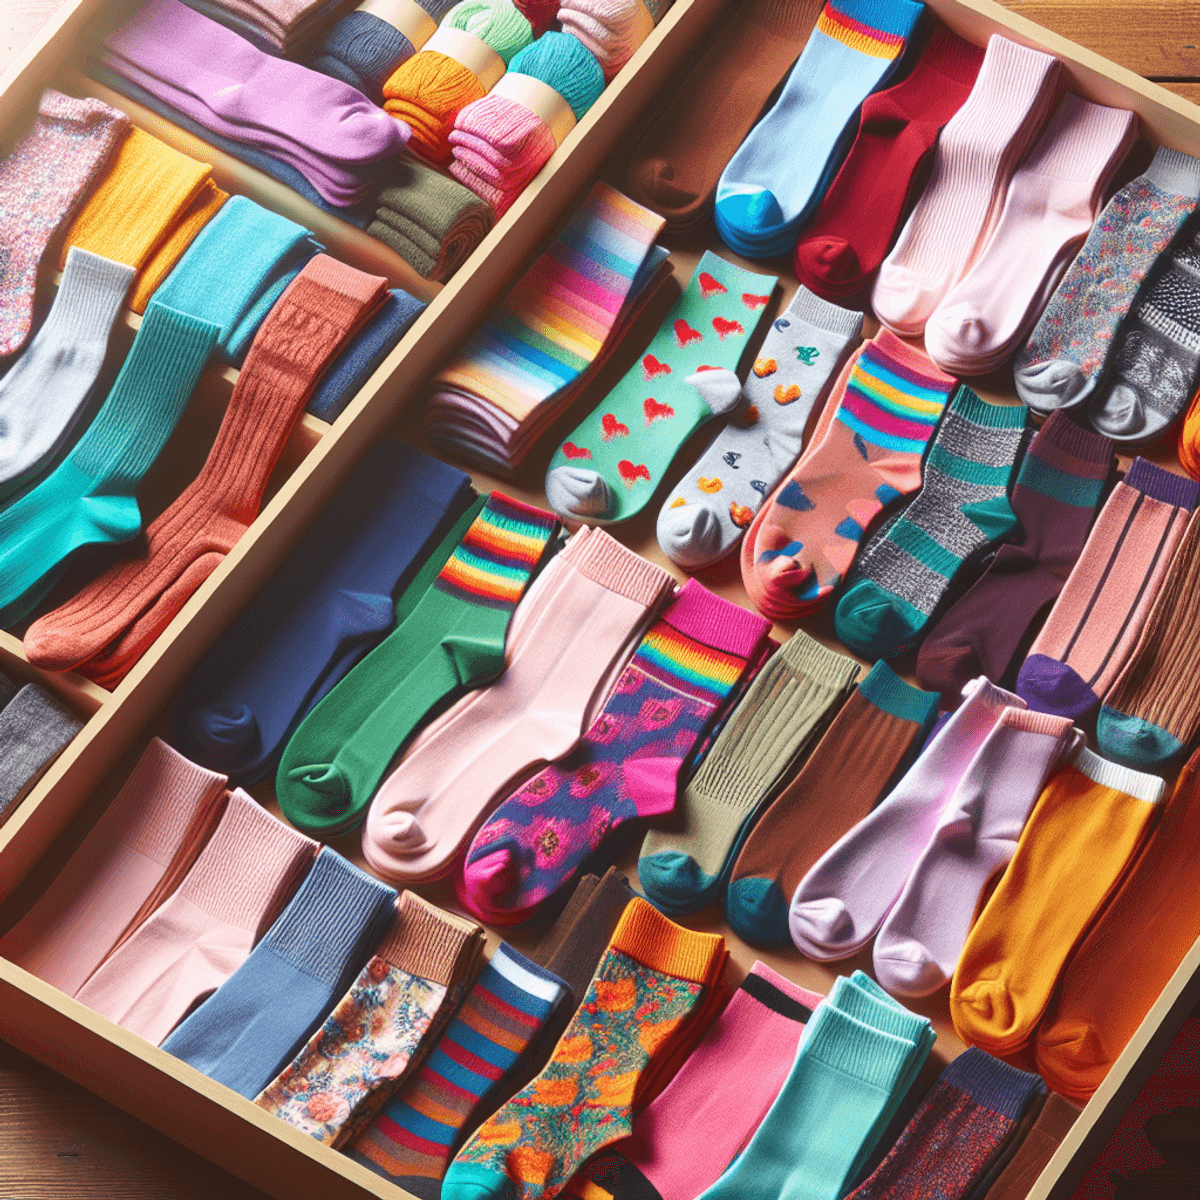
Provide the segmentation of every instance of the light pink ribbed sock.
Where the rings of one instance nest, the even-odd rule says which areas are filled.
[[[876,938],[873,957],[876,978],[891,993],[904,996],[925,996],[949,983],[978,910],[980,899],[989,882],[1011,859],[1025,823],[1047,777],[1061,759],[1078,748],[1081,736],[1074,731],[1070,719],[1011,707],[1005,710],[968,768],[941,815],[934,836],[916,864],[900,896]]]
[[[195,765],[156,737],[149,744],[119,793],[39,899],[0,941],[0,955],[70,995],[74,995],[122,937],[152,895],[180,879],[205,840],[224,801],[227,778]]]
[[[604,693],[601,687],[615,659],[631,650],[645,623],[670,594],[674,581],[665,570],[637,556],[604,532],[594,529],[576,550],[573,542],[559,555],[562,576],[539,597],[543,602],[499,680],[476,694],[457,711],[454,719],[424,733],[376,794],[364,827],[363,850],[370,867],[389,881],[415,881],[440,877],[450,870],[457,851],[489,811],[493,801],[509,792],[517,779],[566,754],[583,733]]]
[[[563,32],[572,34],[597,58],[607,80],[611,80],[629,60],[653,30],[655,21],[643,0],[563,0],[557,14]]]
[[[241,965],[299,881],[317,851],[317,844],[271,815],[241,789],[234,791],[213,836],[176,892],[99,967],[75,997],[87,1006],[157,1046],[199,1000],[222,984]]]
[[[945,126],[938,141],[931,178],[892,250],[882,265],[872,293],[872,307],[882,323],[903,336],[918,336],[940,301],[969,268],[994,229],[1011,175],[1036,137],[1055,101],[1061,65],[1053,56],[1018,45],[996,33],[990,39],[977,80],[965,104]]]
[[[830,848],[803,878],[790,903],[789,924],[793,943],[808,957],[823,961],[848,957],[863,948],[874,936],[893,907],[915,865],[932,838],[942,812],[979,749],[1008,706],[1023,708],[1025,702],[981,677],[964,686],[962,703],[884,800],[871,813]]]

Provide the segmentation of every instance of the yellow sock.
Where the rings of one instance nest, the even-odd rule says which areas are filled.
[[[199,232],[216,214],[230,196],[207,178],[190,205],[156,248],[138,275],[130,305],[134,312],[143,313],[154,292],[174,267]]]

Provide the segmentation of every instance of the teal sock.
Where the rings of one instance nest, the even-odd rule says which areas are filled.
[[[115,383],[94,421],[64,461],[40,483],[0,513],[0,623],[7,624],[29,613],[56,581],[68,556],[86,544],[127,542],[141,531],[141,514],[135,490],[171,435],[213,348],[218,331],[216,326],[152,301]]]

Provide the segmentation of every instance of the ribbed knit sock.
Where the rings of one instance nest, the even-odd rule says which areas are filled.
[[[982,63],[983,52],[937,23],[914,69],[896,86],[869,95],[863,102],[857,134],[848,154],[812,221],[805,227],[795,250],[794,264],[799,280],[821,295],[832,298],[847,297],[859,292],[882,262],[898,226],[920,165],[935,145],[940,130],[965,103]]]
[[[973,1190],[1016,1133],[1027,1109],[1047,1091],[1039,1076],[998,1061],[981,1050],[969,1047],[946,1067],[905,1128],[898,1141],[870,1177],[851,1193],[852,1200],[899,1200],[910,1193],[915,1178],[937,1185],[939,1200],[969,1200]]]
[[[5,215],[0,226],[0,243],[8,248],[0,275],[0,357],[13,354],[23,346],[31,329],[38,268],[48,244],[104,170],[129,128],[127,116],[95,99],[76,99],[47,88],[42,94],[33,126],[18,139],[0,163],[0,209]]]
[[[777,100],[737,149],[721,176],[716,190],[715,215],[720,237],[736,252],[752,258],[766,258],[791,252],[798,229],[814,211],[839,165],[855,129],[861,104],[896,68],[924,7],[906,0],[883,5],[873,0],[829,0]]]
[[[948,702],[971,679],[983,675],[992,680],[1004,681],[1029,627],[1042,610],[1057,597],[1081,553],[1114,457],[1111,441],[1079,427],[1065,414],[1052,414],[1037,433],[1021,461],[1010,502],[1018,523],[1011,536],[1017,540],[1001,545],[978,581],[941,616],[922,644],[915,669],[922,688],[941,692]]]
[[[0,381],[0,495],[11,495],[44,471],[68,440],[88,402],[106,356],[110,333],[134,275],[133,269],[81,250],[72,249],[51,311],[29,345]]]
[[[761,509],[742,544],[742,579],[753,602],[768,616],[786,620],[816,609],[848,573],[868,526],[884,507],[921,487],[921,460],[955,382],[937,370],[920,351],[885,331],[866,345],[853,364],[844,390],[826,402],[837,407],[826,431]]]
[[[1200,493],[1198,484],[1138,457],[1111,494],[1094,525],[1082,553],[1020,669],[1015,690],[1031,708],[1079,719],[1093,709],[1113,684],[1135,646]]]
[[[1020,699],[980,678],[963,689],[963,702],[935,734],[887,797],[825,852],[808,871],[792,894],[788,919],[792,941],[803,954],[821,961],[852,956],[870,942],[894,905],[921,854],[935,834],[940,817],[975,756],[1008,705],[1021,706]]]
[[[818,857],[875,807],[892,777],[920,746],[937,710],[937,697],[906,684],[882,661],[863,679],[828,728],[817,748],[753,827],[734,864],[725,903],[729,923],[738,934],[755,945],[784,946],[790,941],[788,922],[789,903],[797,887]],[[871,745],[872,753],[864,759],[862,746]]]
[[[647,352],[554,454],[546,478],[546,493],[552,508],[565,518],[603,524],[627,520],[641,511],[653,496],[680,447],[701,425],[733,410],[742,394],[733,369],[762,315],[777,279],[740,269],[711,252],[706,252],[693,276],[650,343]]]
[[[839,372],[848,351],[861,333],[862,315],[826,302],[801,287],[768,332],[742,390],[742,403],[688,475],[678,483],[658,515],[657,532],[659,544],[670,559],[691,571],[711,564],[732,551],[766,497],[799,457],[809,416],[827,394]]]
[[[269,814],[240,788],[232,794],[216,830],[176,892],[113,952],[75,995],[83,1004],[157,1046],[198,1002],[226,981],[246,961],[260,932],[312,862],[318,845]]]
[[[276,779],[276,796],[289,819],[303,828],[328,834],[354,827],[395,756],[434,708],[452,697],[493,680],[503,669],[509,621],[558,524],[550,515],[494,491],[480,508],[449,556],[429,561],[410,590],[416,601],[391,634],[318,703],[293,734],[282,755]]]
[[[1036,412],[1081,404],[1095,389],[1119,329],[1154,262],[1164,253],[1200,198],[1200,159],[1160,146],[1146,172],[1121,188],[1104,209],[1016,360],[1015,379],[1018,396]]]
[[[481,1200],[482,1196],[520,1200],[552,1200],[587,1158],[630,1133],[640,1094],[658,1059],[668,1053],[724,966],[723,938],[682,929],[657,913],[644,901],[636,899],[624,913],[579,1010],[542,1073],[476,1131],[449,1167],[441,1190],[445,1200]]]
[[[0,622],[6,625],[32,610],[61,574],[65,560],[80,547],[95,543],[122,543],[141,531],[141,515],[135,491],[172,432],[214,345],[217,327],[156,303],[150,306],[115,383],[94,420],[63,462],[35,486],[0,513]]]
[[[1024,1200],[1080,1114],[1080,1109],[1056,1092],[1050,1092],[1025,1137],[1021,1140],[994,1179],[983,1181],[991,1185],[979,1193],[980,1200]]]
[[[850,649],[867,657],[890,657],[902,652],[919,640],[953,582],[969,561],[1009,532],[1017,522],[1007,495],[1021,445],[1027,414],[1022,406],[989,404],[963,384],[955,394],[938,427],[922,467],[921,490],[903,512],[864,544],[835,612],[837,637]]]
[[[993,33],[970,96],[939,136],[930,181],[880,270],[872,292],[872,307],[882,324],[905,336],[917,336],[944,296],[968,271],[996,224],[1011,177],[1041,129],[1057,97],[1060,64],[1052,55],[1025,47]]]
[[[1033,1036],[1073,950],[1117,889],[1155,816],[1164,788],[1163,779],[1113,764],[1083,748],[1071,764],[1051,778],[1030,815],[1010,863],[970,931],[955,974],[950,999],[955,1028],[967,1042],[1006,1058],[1022,1050]]]
[[[1198,389],[1188,407],[1183,421],[1180,425],[1175,449],[1179,462],[1192,478],[1200,478],[1200,389]]]
[[[941,811],[933,837],[915,863],[902,892],[885,919],[875,942],[873,957],[876,979],[893,994],[912,996],[929,995],[951,980],[986,885],[1011,859],[1026,820],[1046,780],[1061,758],[1079,743],[1068,718],[1007,707],[987,737]]]
[[[572,880],[586,859],[627,820],[670,814],[675,805],[681,772],[715,714],[765,642],[770,624],[690,580],[646,633],[589,730],[566,758],[546,767],[500,805],[474,836],[455,886],[468,910],[494,924],[515,924],[532,916],[535,909]]]
[[[293,1057],[355,978],[379,942],[391,918],[397,894],[325,846],[291,901],[242,965],[213,995],[176,1027],[163,1044],[163,1049],[252,1100]]]
[[[8,816],[84,726],[83,722],[52,695],[32,682],[21,688],[0,710],[0,762],[4,767],[0,777],[0,822]]]
[[[703,764],[687,784],[677,806],[678,819],[662,830],[648,831],[638,861],[639,880],[646,896],[666,913],[681,914],[695,911],[716,900],[757,812],[787,771],[811,750],[852,689],[859,672],[857,662],[826,648],[799,629],[767,662],[716,739]]]

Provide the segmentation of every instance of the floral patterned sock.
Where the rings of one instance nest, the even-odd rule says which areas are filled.
[[[675,805],[679,773],[710,721],[770,632],[769,623],[690,580],[641,642],[599,716],[568,756],[549,766],[509,797],[476,834],[456,883],[459,898],[472,913],[495,924],[506,925],[529,919],[535,908],[574,878],[585,861],[612,831],[630,819],[668,813]]]

